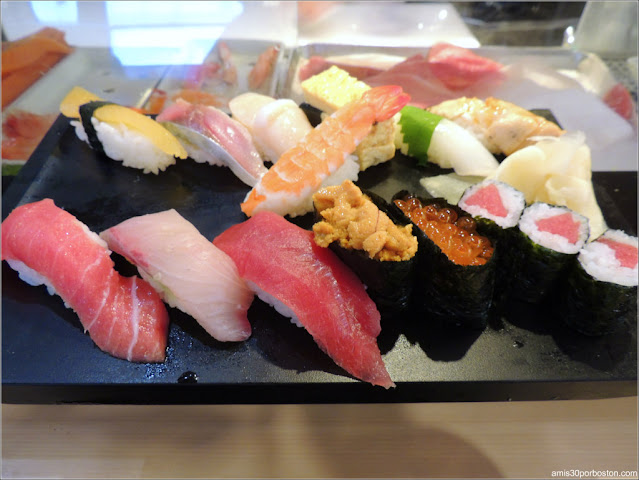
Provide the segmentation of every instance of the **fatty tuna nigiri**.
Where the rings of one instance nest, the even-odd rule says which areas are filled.
[[[131,218],[104,231],[100,235],[112,250],[120,254],[137,266],[140,273],[160,294],[168,304],[190,315],[211,335],[219,341],[244,341],[251,335],[251,327],[247,317],[247,311],[253,299],[253,295],[239,275],[231,258],[205,238],[193,225],[176,211],[172,209],[165,211]]]
[[[312,232],[303,229],[272,212],[265,211],[258,213],[245,222],[233,226],[214,239],[214,244],[227,253],[235,262],[241,276],[260,298],[273,306],[282,314],[290,317],[308,331],[322,350],[326,353],[341,367],[355,377],[370,383],[388,388],[394,386],[384,364],[377,342],[380,331],[380,315],[374,303],[367,294],[363,285],[353,272],[344,265],[331,250],[317,246],[314,241]]]
[[[85,330],[100,349],[116,357],[138,362],[161,362],[165,360],[169,321],[167,310],[159,296],[147,282],[137,277],[123,277],[116,270],[105,243],[71,214],[56,206],[50,198],[20,206],[13,210],[2,224],[2,258],[30,285],[46,285],[49,292],[58,294],[67,306],[76,312]]]

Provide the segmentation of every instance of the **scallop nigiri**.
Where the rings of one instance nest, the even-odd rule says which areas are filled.
[[[279,99],[251,92],[247,92],[231,99],[229,106],[232,116],[245,126],[251,134],[258,150],[264,159],[275,163],[283,153],[296,145],[313,128],[303,110],[292,99]]]
[[[324,186],[340,184],[346,179],[356,180],[359,170],[359,164],[351,155],[361,141],[370,131],[374,124],[392,117],[407,104],[410,98],[399,86],[384,86],[368,90],[358,99],[345,105],[324,120],[304,137],[297,145],[285,152],[251,190],[241,205],[242,211],[249,216],[265,209],[283,215],[297,216],[312,211],[312,194]]]
[[[169,320],[166,308],[156,291],[145,281],[137,277],[123,277],[116,270],[105,243],[85,225],[68,212],[56,206],[50,198],[20,206],[13,210],[2,224],[2,258],[30,285],[46,285],[49,293],[59,295],[67,306],[76,312],[84,329],[100,349],[116,357],[137,362],[161,362],[165,360]]]
[[[254,296],[239,276],[236,266],[229,256],[216,247],[199,232],[196,227],[174,209],[131,218],[100,233],[112,250],[120,254],[137,266],[140,273],[160,294],[168,304],[192,316],[211,336],[220,341],[244,341],[251,335],[251,327],[247,317],[247,311]]]

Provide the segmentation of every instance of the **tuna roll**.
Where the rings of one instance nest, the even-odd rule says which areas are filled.
[[[526,208],[519,221],[519,231],[513,241],[509,246],[509,250],[516,255],[511,255],[510,271],[505,273],[511,277],[509,297],[532,303],[540,303],[555,286],[571,260],[583,247],[589,236],[588,219],[565,207],[536,202]]]
[[[514,261],[513,257],[517,255],[517,249],[512,247],[518,232],[518,223],[526,204],[524,194],[506,183],[490,179],[487,179],[467,188],[458,203],[459,207],[472,216],[475,220],[489,236],[499,242],[500,248],[497,270],[501,272],[507,272]],[[505,300],[505,293],[511,280],[509,275],[501,275],[496,278],[494,302]]]
[[[412,232],[412,223],[395,224],[385,212],[388,207],[384,199],[370,192],[364,193],[352,182],[348,180],[339,185],[323,188],[312,196],[318,220],[313,227],[315,242],[322,247],[328,247],[335,252],[340,259],[353,270],[367,287],[367,292],[382,313],[389,316],[403,312],[409,306],[414,280],[414,270],[418,245],[417,239]]]
[[[419,244],[417,274],[417,286],[414,292],[417,307],[440,318],[444,324],[453,324],[466,327],[482,329],[486,327],[492,300],[496,269],[495,245],[491,239],[483,235],[474,219],[458,207],[450,204],[443,199],[437,198],[425,200],[414,196],[403,190],[394,196],[392,208],[396,209],[397,214],[406,216],[415,225]]]
[[[567,325],[586,335],[599,336],[613,331],[626,320],[637,321],[638,247],[637,237],[630,236],[620,230],[609,230],[600,237],[583,248],[573,262],[564,283],[561,298],[561,316]]]

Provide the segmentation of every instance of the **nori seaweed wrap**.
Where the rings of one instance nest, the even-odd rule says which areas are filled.
[[[92,101],[79,106],[80,119],[83,127],[88,139],[89,144],[91,148],[100,154],[106,155],[102,143],[98,138],[95,128],[91,119],[97,109],[104,106],[113,104],[113,102],[101,101]]]
[[[476,329],[482,329],[486,327],[492,303],[498,253],[495,242],[485,236],[469,215],[458,207],[450,204],[445,199],[439,198],[424,199],[414,196],[405,190],[393,195],[390,209],[394,216],[412,222],[419,243],[417,273],[417,285],[414,291],[414,302],[416,307],[440,318],[444,324],[451,324]],[[475,242],[473,250],[479,249],[485,252],[475,256],[474,262],[479,264],[462,264],[454,261],[419,227],[419,223],[410,220],[395,201],[408,201],[415,198],[423,207],[432,206],[445,211],[453,211],[455,216],[454,227],[464,231],[459,235]],[[490,246],[476,246],[482,244]],[[468,249],[462,245],[461,249]]]
[[[385,318],[401,314],[409,307],[414,285],[414,277],[417,260],[416,253],[418,246],[417,238],[410,231],[415,228],[407,222],[401,223],[392,221],[386,200],[372,192],[362,191],[350,181],[345,181],[342,185],[324,188],[314,195],[316,222],[313,228],[317,244],[329,247],[345,264],[351,268],[367,287],[367,292]],[[353,236],[359,236],[363,241],[355,240]],[[353,213],[357,208],[361,208],[360,213]],[[387,217],[387,221],[383,220],[382,215]],[[369,222],[365,216],[372,217]],[[344,217],[352,215],[350,219]]]
[[[536,202],[525,209],[519,222],[519,227],[508,246],[508,271],[503,272],[511,279],[507,293],[509,299],[516,299],[530,303],[538,303],[545,299],[561,278],[570,263],[588,239],[589,231],[587,218],[565,207]]]
[[[637,239],[617,230],[609,230],[603,235],[583,248],[579,255],[573,259],[565,277],[559,296],[559,315],[568,326],[585,335],[592,336],[599,336],[613,331],[625,321],[637,321]]]

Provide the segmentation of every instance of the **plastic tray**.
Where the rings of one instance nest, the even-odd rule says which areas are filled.
[[[42,287],[31,287],[3,262],[2,269],[2,402],[13,403],[305,403],[539,400],[631,396],[637,394],[637,353],[636,322],[630,322],[612,334],[599,338],[586,338],[565,328],[548,307],[515,306],[505,317],[493,318],[484,332],[453,332],[429,326],[427,319],[410,314],[396,321],[383,318],[379,342],[388,370],[398,388],[386,390],[352,379],[321,352],[309,335],[256,298],[248,313],[254,331],[252,337],[244,343],[223,344],[212,339],[191,317],[172,309],[167,360],[162,364],[136,364],[114,358],[99,350],[84,332],[76,315]],[[238,206],[249,189],[226,169],[185,160],[158,175],[147,175],[98,155],[76,137],[66,118],[60,116],[2,198],[3,220],[15,206],[49,197],[97,232],[133,216],[175,208],[210,239],[245,218]],[[633,172],[594,172],[593,177],[597,197],[609,226],[636,232],[637,171]],[[358,184],[389,199],[399,189],[420,190],[419,177],[443,173],[438,167],[417,168],[412,160],[400,155],[392,161],[369,169],[361,174]],[[123,274],[135,275],[135,268],[114,254],[116,266]],[[310,218],[302,217],[295,221],[308,228]],[[184,382],[191,374],[197,375],[197,383]]]

